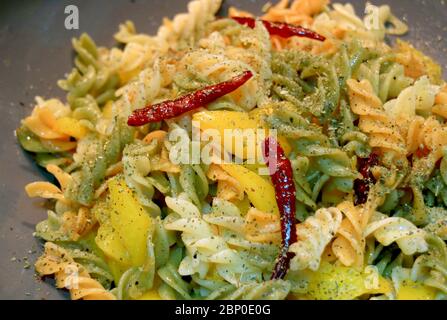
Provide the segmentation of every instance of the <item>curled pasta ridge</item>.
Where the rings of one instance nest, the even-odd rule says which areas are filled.
[[[376,212],[375,218],[373,216],[373,221],[365,228],[364,233],[365,238],[372,235],[384,246],[388,246],[394,242],[396,242],[404,254],[408,255],[412,255],[416,253],[422,253],[428,251],[428,245],[425,239],[426,233],[421,229],[419,229],[409,221],[405,219],[397,217],[388,217]]]
[[[318,210],[314,215],[301,224],[297,225],[297,242],[290,247],[290,252],[294,253],[295,257],[291,261],[291,270],[302,270],[308,268],[314,271],[318,270],[323,252],[338,230],[342,221],[342,214],[340,210],[336,208],[324,208]]]
[[[42,275],[54,275],[56,279],[56,285],[60,288],[66,288],[70,290],[70,293],[73,300],[83,299],[86,300],[116,300],[116,297],[105,289],[99,282],[91,278],[87,271],[73,260],[67,251],[53,243],[47,242],[45,245],[45,250],[44,255],[39,258],[36,262],[36,271]]]

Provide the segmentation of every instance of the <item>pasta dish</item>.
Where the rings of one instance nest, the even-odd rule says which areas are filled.
[[[366,4],[365,15],[358,15],[351,4],[330,3],[326,0],[284,0],[264,6],[262,17],[232,7],[225,18],[217,16],[222,0],[192,0],[187,12],[165,19],[155,35],[139,34],[131,20],[121,24],[114,37],[119,45],[113,48],[100,47],[85,33],[71,42],[76,53],[73,70],[57,85],[66,92],[66,100],[38,97],[32,112],[15,132],[21,145],[55,180],[29,183],[25,188],[29,197],[46,199],[48,211],[47,218],[36,226],[35,235],[44,241],[44,252],[34,265],[39,276],[54,276],[57,287],[69,290],[72,299],[103,300],[200,299],[434,300],[447,298],[447,91],[439,64],[399,37],[391,46],[388,35],[399,36],[408,32],[407,25],[392,14],[390,6]]]

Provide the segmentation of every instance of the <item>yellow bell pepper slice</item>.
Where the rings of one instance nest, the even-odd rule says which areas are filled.
[[[73,118],[67,117],[63,117],[61,118],[60,118],[55,121],[54,130],[62,134],[64,134],[75,138],[79,140],[80,139],[84,137],[87,133],[88,131],[86,127],[81,124],[79,120]]]
[[[119,235],[115,229],[110,218],[111,208],[108,200],[101,200],[96,203],[92,210],[93,213],[96,219],[99,223],[99,227],[96,234],[95,240],[96,244],[102,251],[106,257],[107,262],[115,279],[119,281],[119,279],[122,273],[121,268],[124,271],[130,267],[131,263],[130,256],[125,247],[122,243]]]
[[[108,265],[114,280],[116,284],[120,282],[121,277],[130,267],[130,263],[126,265],[117,261],[112,258],[108,258],[106,255],[105,261],[106,261]]]
[[[121,241],[120,236],[116,231],[110,220],[100,225],[98,229],[96,239],[96,243],[106,256],[110,258],[110,261],[116,261],[116,263],[122,266],[131,266],[131,261],[130,256],[125,246]],[[112,263],[109,263],[112,270]]]
[[[201,111],[193,115],[193,121],[199,121],[202,129],[216,129],[222,132],[225,129],[256,129],[258,128],[262,129],[262,126],[260,126],[259,122],[255,117],[251,117],[249,113],[244,112],[230,111]]]
[[[279,210],[276,202],[275,191],[273,185],[256,173],[240,165],[232,164],[222,164],[221,167],[241,184],[251,203],[259,210],[268,213],[274,213],[279,215]]]
[[[368,289],[365,285],[365,281],[368,276],[365,272],[359,269],[355,268],[336,265],[323,261],[318,271],[314,272],[308,271],[304,271],[307,275],[309,280],[308,291],[308,296],[313,299],[322,300],[351,300],[365,294],[383,294],[392,292],[392,286],[390,282],[384,278],[379,276],[378,288],[374,289]]]
[[[259,132],[262,132],[262,137],[268,137],[269,130],[262,125],[260,118],[256,113],[252,115],[244,112],[228,111],[202,111],[193,115],[193,121],[199,122],[201,130],[209,130],[213,129],[219,132],[222,148],[242,159],[253,158],[260,153],[261,149],[257,149],[256,154],[249,154],[250,149],[244,144],[241,149],[237,150],[233,136],[232,141],[225,141],[225,130],[241,130],[239,135],[237,131],[234,136],[239,136],[243,134],[243,130],[253,130],[255,142],[257,141]],[[285,138],[278,137],[279,142],[287,154],[290,153],[291,149],[290,145]],[[245,137],[244,142],[249,142]]]
[[[436,295],[436,289],[428,287],[420,283],[415,282],[410,280],[406,280],[401,283],[399,287],[399,290],[397,294],[397,300],[434,300]]]
[[[145,209],[141,206],[130,188],[128,187],[123,179],[111,179],[108,183],[110,195],[109,202],[111,210],[110,220],[123,245],[129,254],[132,266],[140,266],[144,263],[147,256],[147,240],[148,236],[153,230],[154,225],[151,217],[146,213]]]

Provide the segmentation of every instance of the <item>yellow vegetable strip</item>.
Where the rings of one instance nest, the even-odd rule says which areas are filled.
[[[276,202],[275,191],[271,183],[270,183],[254,172],[242,166],[234,164],[222,164],[221,167],[241,184],[250,201],[257,209],[267,213],[272,213],[279,215],[278,207]]]

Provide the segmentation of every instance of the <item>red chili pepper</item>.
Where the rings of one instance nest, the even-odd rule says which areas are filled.
[[[264,20],[258,20],[262,22],[267,29],[270,35],[275,35],[279,36],[283,38],[289,38],[294,36],[310,38],[316,40],[321,41],[325,41],[325,37],[313,31],[303,27],[289,24],[281,22],[272,22]],[[241,25],[245,25],[251,28],[254,28],[256,23],[256,19],[247,17],[231,17]]]
[[[295,213],[296,209],[296,191],[293,178],[293,172],[291,163],[285,155],[284,150],[274,138],[270,137],[264,141],[264,156],[267,166],[271,169],[270,173],[272,182],[274,186],[276,199],[280,213],[282,241],[281,250],[274,269],[271,279],[283,279],[286,275],[290,265],[290,261],[294,254],[289,251],[290,246],[297,241]],[[270,168],[272,164],[272,155],[276,161],[274,168]]]
[[[430,153],[430,149],[425,146],[422,147],[424,148],[418,148],[415,153],[415,156],[418,158],[423,158],[429,155]]]
[[[370,188],[370,184],[375,183],[376,180],[371,171],[371,167],[378,165],[379,161],[378,154],[372,153],[369,158],[359,158],[358,161],[359,171],[363,178],[364,179],[356,179],[354,182],[354,189],[356,197],[355,201],[355,205],[364,204],[367,200]]]
[[[144,108],[135,111],[128,117],[128,126],[141,126],[150,123],[158,122],[176,117],[190,111],[206,105],[216,100],[221,97],[234,91],[240,87],[253,77],[253,73],[250,71],[246,71],[228,81],[206,87],[193,93],[188,94],[175,100],[170,100],[157,104],[148,106]]]

